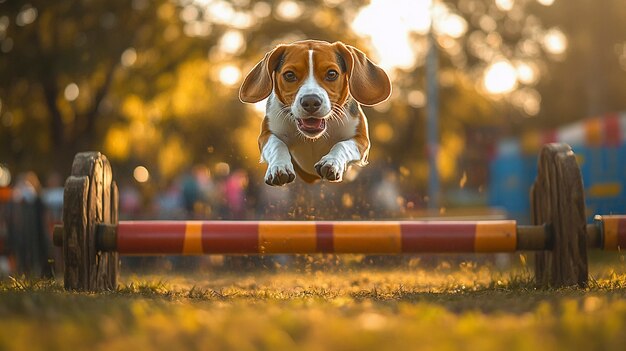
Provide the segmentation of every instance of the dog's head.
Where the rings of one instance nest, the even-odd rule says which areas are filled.
[[[391,92],[391,83],[386,73],[357,49],[339,42],[331,43],[320,41],[306,40],[287,45],[279,45],[265,55],[264,59],[255,66],[246,77],[241,87],[239,95],[242,102],[254,103],[265,99],[273,92],[285,111],[293,120],[301,134],[313,140],[323,135],[327,127],[326,120],[334,115],[342,114],[344,106],[350,96],[363,105],[375,105],[387,99]]]

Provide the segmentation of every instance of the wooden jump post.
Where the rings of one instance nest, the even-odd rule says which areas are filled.
[[[538,175],[531,192],[533,226],[520,226],[514,221],[257,221],[117,221],[117,190],[107,158],[98,152],[82,153],[77,155],[65,187],[63,225],[55,227],[54,236],[55,245],[63,246],[65,265],[65,289],[96,291],[116,289],[119,271],[119,255],[278,254],[339,253],[396,254],[425,253],[471,253],[536,251],[535,276],[539,287],[585,286],[588,280],[586,247],[615,250],[626,246],[626,216],[597,216],[594,223],[587,224],[584,206],[584,195],[580,171],[570,147],[562,144],[549,144],[543,148],[540,155]]]

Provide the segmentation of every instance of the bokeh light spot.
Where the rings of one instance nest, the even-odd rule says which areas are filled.
[[[148,181],[150,176],[149,172],[147,168],[143,166],[138,166],[134,169],[133,174],[133,176],[136,181],[140,183],[144,183]]]
[[[524,62],[518,62],[515,66],[517,72],[517,76],[519,81],[524,84],[529,85],[535,84],[538,80],[538,68],[531,64]]]
[[[392,127],[387,123],[383,122],[376,125],[373,132],[374,132],[374,137],[379,141],[384,143],[389,141],[393,138],[394,132]]]
[[[495,2],[497,7],[502,11],[509,11],[513,8],[514,4],[514,0],[496,0]]]
[[[8,168],[4,167],[5,166],[0,165],[0,187],[5,187],[9,185],[11,181],[11,174]]]
[[[551,6],[554,2],[554,0],[537,0],[538,3],[545,6]]]
[[[505,94],[514,90],[517,86],[517,72],[512,64],[507,60],[497,60],[486,69],[484,80],[484,86],[487,91],[492,94]]]
[[[231,86],[236,85],[239,81],[241,77],[241,71],[236,67],[232,65],[226,65],[219,70],[219,79],[222,84]]]
[[[567,48],[567,38],[561,30],[557,28],[552,28],[546,32],[543,38],[543,45],[546,51],[552,54],[557,55],[563,54]]]
[[[120,59],[121,63],[124,67],[128,67],[133,66],[137,59],[137,54],[135,49],[133,48],[127,48],[122,54]]]
[[[276,14],[280,20],[293,21],[300,17],[304,11],[304,6],[296,1],[287,0],[280,2],[276,8]]]
[[[32,23],[37,19],[38,13],[37,9],[33,7],[30,5],[25,5],[22,9],[18,14],[16,18],[16,24],[19,26],[24,26],[28,25]]]
[[[73,101],[77,99],[79,95],[80,91],[78,86],[74,83],[70,83],[65,87],[64,92],[64,96],[67,101]]]
[[[224,177],[229,175],[230,173],[230,166],[228,163],[222,162],[218,162],[215,166],[214,170],[216,171],[214,172],[217,176],[221,176]]]
[[[253,14],[258,18],[264,18],[270,15],[271,13],[271,6],[266,2],[257,2],[253,5],[252,10]]]
[[[407,98],[408,102],[412,107],[416,108],[420,108],[425,106],[426,102],[426,97],[423,91],[419,90],[413,90],[408,93]]]
[[[245,40],[243,35],[240,31],[234,30],[229,30],[224,33],[220,40],[219,45],[220,49],[224,52],[230,54],[236,54],[241,52],[245,47]]]

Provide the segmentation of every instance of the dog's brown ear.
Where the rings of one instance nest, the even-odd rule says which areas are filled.
[[[278,65],[286,47],[285,45],[280,45],[271,51],[265,54],[264,58],[254,66],[254,68],[249,72],[240,88],[239,97],[242,102],[251,103],[256,103],[268,97],[272,91],[274,82],[273,81],[273,73]]]
[[[368,106],[375,105],[384,101],[391,95],[391,83],[389,78],[384,70],[367,58],[366,54],[351,46],[338,42],[334,43],[339,54],[345,62],[348,75],[350,92],[353,98],[360,103]]]

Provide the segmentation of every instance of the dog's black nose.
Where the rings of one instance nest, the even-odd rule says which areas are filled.
[[[300,103],[304,110],[312,114],[316,112],[321,108],[322,102],[321,98],[316,95],[312,94],[307,94],[309,95],[305,95],[300,99]]]

